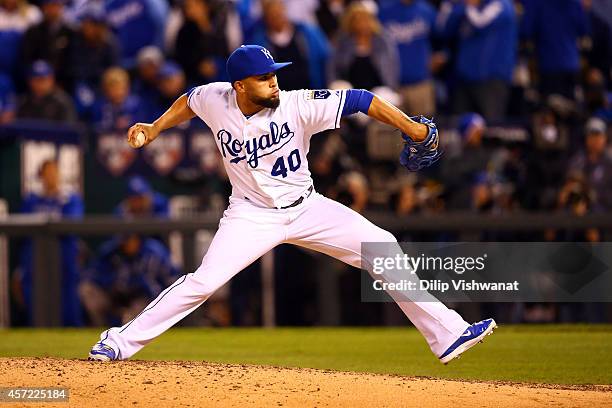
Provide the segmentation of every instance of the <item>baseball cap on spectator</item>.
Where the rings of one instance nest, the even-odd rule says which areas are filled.
[[[162,51],[158,47],[154,46],[146,46],[139,51],[137,55],[137,65],[142,65],[148,63],[157,65],[161,65],[164,61],[164,57]]]
[[[271,54],[266,48],[258,45],[243,45],[232,52],[227,61],[226,67],[231,83],[256,75],[263,75],[277,70],[291,64],[292,62],[276,63]]]
[[[36,78],[47,77],[53,75],[54,71],[50,64],[43,60],[36,60],[31,66],[28,72],[28,78]]]
[[[480,115],[476,113],[467,113],[462,116],[459,120],[458,130],[462,138],[465,138],[473,127],[477,127],[484,128],[486,125],[484,118]]]
[[[164,63],[160,69],[158,74],[158,78],[161,80],[174,76],[178,74],[183,74],[182,68],[176,63],[171,61],[170,61]]]
[[[588,120],[586,124],[585,129],[587,135],[592,134],[605,134],[607,130],[607,127],[605,122],[601,119],[596,117],[593,117]]]
[[[150,185],[143,177],[139,176],[134,176],[129,179],[128,184],[127,192],[128,196],[139,196],[148,194],[152,193],[152,189]]]

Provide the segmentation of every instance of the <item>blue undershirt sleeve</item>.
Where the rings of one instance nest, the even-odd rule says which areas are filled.
[[[342,112],[342,117],[356,113],[361,112],[367,114],[369,108],[374,96],[374,94],[366,90],[360,89],[351,89],[346,91],[346,96],[345,101]]]

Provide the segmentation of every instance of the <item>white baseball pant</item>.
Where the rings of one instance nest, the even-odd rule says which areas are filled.
[[[210,246],[196,272],[183,275],[167,288],[134,319],[121,327],[115,327],[101,333],[101,340],[115,349],[119,359],[126,359],[132,356],[148,343],[185,317],[209,298],[214,292],[247,266],[281,243],[294,244],[327,254],[357,268],[361,267],[361,242],[397,242],[392,234],[376,226],[356,212],[339,203],[314,192],[299,205],[286,209],[274,209],[257,207],[247,200],[232,197]],[[397,301],[400,308],[424,337],[435,355],[439,356],[462,334],[469,325],[460,315],[432,297],[426,301]]]

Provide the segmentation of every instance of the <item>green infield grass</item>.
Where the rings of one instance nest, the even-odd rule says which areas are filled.
[[[167,332],[136,355],[133,359],[154,360],[204,360],[210,362],[298,367],[458,379],[511,381],[568,384],[612,384],[612,325],[503,325],[482,343],[464,354],[462,358],[444,366],[432,355],[420,334],[413,328],[282,328],[271,329],[251,328],[176,328]],[[99,330],[87,329],[0,329],[0,357],[33,357],[86,358],[89,348],[98,338]]]

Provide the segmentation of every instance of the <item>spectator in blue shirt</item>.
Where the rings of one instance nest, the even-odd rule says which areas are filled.
[[[160,96],[158,86],[159,71],[164,64],[165,58],[161,50],[154,46],[148,46],[139,51],[137,58],[137,66],[132,81],[132,92],[137,95],[143,105],[143,109],[146,113],[145,120],[152,121],[159,116],[152,116],[159,112],[157,107]],[[164,108],[167,109],[169,105]]]
[[[13,84],[10,77],[6,74],[0,73],[0,125],[6,124],[11,122],[15,118],[16,100],[16,96]]]
[[[595,110],[594,115],[595,116],[603,120],[608,124],[612,124],[612,92],[606,92],[603,96],[602,104],[599,109]]]
[[[612,181],[612,157],[607,149],[607,125],[602,119],[594,117],[589,119],[585,126],[585,143],[584,150],[577,152],[570,160],[568,174],[582,174],[590,186],[596,192],[596,198],[594,204],[594,209],[601,212],[610,211],[612,208],[612,191],[610,188]]]
[[[552,94],[559,94],[571,99],[575,99],[575,89],[577,84],[580,59],[577,40],[588,33],[587,19],[582,6],[580,0],[524,0],[524,14],[521,26],[521,33],[525,39],[532,41],[536,50],[540,91],[545,96]]]
[[[96,259],[85,272],[79,292],[92,324],[99,326],[108,325],[108,319],[114,319],[115,323],[123,323],[129,320],[146,306],[164,288],[171,284],[179,274],[177,268],[171,263],[169,251],[157,237],[146,237],[134,234],[126,234],[115,238],[103,244]],[[154,190],[146,179],[140,176],[132,176],[128,181],[125,199],[116,207],[114,213],[122,218],[147,217],[169,217],[168,198]]]
[[[516,60],[517,34],[516,18],[512,2],[508,0],[466,0],[459,2],[446,2],[442,4],[437,24],[448,40],[458,35],[458,39],[455,62],[456,87],[454,91],[453,109],[456,114],[474,110],[489,120],[497,120],[503,117],[506,111],[510,84]]]
[[[42,186],[42,191],[38,193],[31,193],[24,198],[21,208],[21,213],[34,214],[46,214],[52,217],[58,217],[70,219],[81,218],[84,212],[84,207],[82,199],[78,194],[64,191],[60,188],[60,180],[57,160],[51,159],[43,162],[38,173]],[[77,238],[73,236],[62,237],[60,243],[61,252],[62,294],[62,316],[64,325],[73,326],[82,326],[81,306],[78,297],[77,289],[79,280],[79,275]],[[26,308],[27,322],[31,324],[32,314],[32,303],[33,255],[32,241],[28,239],[24,244],[21,254],[21,286]]]
[[[106,2],[105,10],[108,22],[119,40],[121,51],[121,65],[128,70],[134,68],[138,51],[143,47],[152,45],[162,48],[165,23],[168,13],[168,3],[164,0],[111,0]]]
[[[92,325],[99,326],[105,326],[118,323],[123,324],[130,320],[164,289],[174,282],[180,273],[171,261],[169,252],[159,241],[134,234],[127,234],[110,240],[103,244],[96,258],[84,272],[82,282],[79,287],[79,293]]]
[[[431,63],[432,49],[431,42],[435,27],[436,11],[426,0],[393,0],[382,7],[379,13],[379,18],[390,36],[397,45],[400,62],[400,74],[399,78],[401,87],[400,91],[403,99],[403,110],[412,114],[434,115],[435,111],[435,96],[434,85],[431,75]]]
[[[54,71],[50,64],[45,61],[40,60],[33,63],[28,72],[28,82],[29,92],[20,98],[17,114],[18,118],[45,120],[63,122],[75,122],[77,117],[74,105],[69,95],[56,85]]]
[[[146,179],[140,176],[133,176],[128,180],[127,191],[127,197],[119,204],[115,210],[116,214],[124,218],[137,217],[156,217],[167,218],[169,215],[169,206],[168,199],[162,194],[154,190]]]
[[[604,74],[597,68],[592,67],[585,70],[583,84],[583,96],[584,106],[588,114],[604,118],[608,123],[612,123],[610,116],[610,107],[609,92],[606,88],[606,80]]]
[[[100,131],[108,131],[123,132],[132,124],[143,119],[144,113],[144,107],[137,96],[131,93],[129,75],[124,69],[117,67],[112,67],[105,71],[102,80],[102,98],[96,102],[93,108],[93,125]]]
[[[178,98],[186,91],[186,78],[184,72],[178,64],[172,61],[168,61],[163,64],[158,73],[157,79],[158,85],[158,96],[153,102],[151,109],[152,110],[146,114],[153,120],[158,117]]]
[[[263,3],[263,20],[254,26],[252,37],[246,43],[257,44],[265,47],[271,52],[275,59],[285,61],[292,61],[293,64],[277,72],[279,80],[285,90],[293,90],[305,88],[325,88],[327,84],[325,72],[327,62],[329,55],[329,46],[326,37],[318,27],[307,24],[291,22],[287,16],[286,8],[282,0],[268,0]]]

